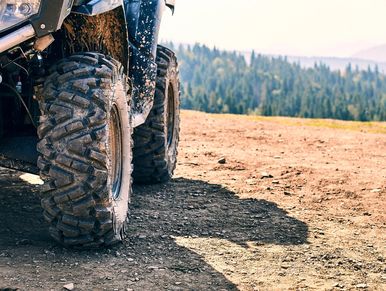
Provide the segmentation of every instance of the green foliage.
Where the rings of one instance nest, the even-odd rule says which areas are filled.
[[[202,45],[180,46],[175,49],[179,59],[182,85],[182,108],[192,109],[215,113],[256,114],[270,116],[288,116],[312,118],[332,118],[336,119],[365,121],[376,120],[386,120],[386,76],[380,73],[377,69],[360,70],[349,65],[344,72],[332,71],[324,64],[315,64],[314,68],[304,69],[298,64],[290,64],[286,58],[280,57],[271,58],[253,53],[248,64],[245,57],[235,52],[227,52],[209,48]]]

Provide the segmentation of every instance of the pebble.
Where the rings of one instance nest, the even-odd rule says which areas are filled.
[[[334,287],[339,288],[344,288],[344,285],[340,283],[336,283],[332,286]]]
[[[64,285],[63,284],[63,288],[70,291],[74,290],[74,284],[73,283],[69,283]]]
[[[225,164],[226,163],[226,159],[227,158],[223,157],[219,159],[218,162],[220,164]]]
[[[23,239],[18,241],[17,240],[16,245],[28,245],[32,244],[32,241],[28,239]]]
[[[359,289],[364,289],[368,288],[368,285],[364,283],[360,283],[362,284],[357,284],[355,287]]]
[[[267,172],[262,172],[261,175],[261,179],[269,178],[273,178],[273,176]]]
[[[286,269],[288,269],[292,266],[288,264],[283,264],[282,263],[281,268]]]
[[[156,266],[150,266],[146,268],[149,268],[147,269],[153,270],[157,270],[160,268]]]
[[[249,180],[246,180],[246,183],[249,185],[256,185],[257,184],[255,180],[251,179],[247,179]]]

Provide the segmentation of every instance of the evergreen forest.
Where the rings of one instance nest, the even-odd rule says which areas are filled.
[[[284,57],[271,57],[253,53],[249,59],[237,52],[222,51],[215,48],[211,49],[204,45],[197,44],[193,46],[182,46],[174,47],[180,63],[181,91],[181,102],[182,108],[191,109],[214,113],[252,114],[268,116],[286,116],[310,118],[329,118],[346,120],[369,121],[386,121],[386,76],[380,72],[377,67],[364,70],[355,69],[349,64],[344,71],[333,71],[327,66],[323,64],[315,64],[313,68],[303,68],[299,63],[291,63]],[[174,45],[169,43],[169,47]]]

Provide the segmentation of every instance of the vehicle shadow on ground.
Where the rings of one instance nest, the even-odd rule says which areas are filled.
[[[131,205],[129,237],[123,244],[111,249],[84,251],[67,250],[55,244],[49,237],[46,226],[42,218],[36,186],[31,186],[20,180],[18,172],[10,172],[0,178],[0,259],[12,268],[18,268],[20,283],[25,277],[30,287],[34,285],[33,258],[38,258],[40,274],[48,273],[46,287],[56,288],[62,277],[70,278],[74,282],[82,282],[84,274],[89,272],[91,266],[95,275],[79,287],[88,288],[97,286],[98,288],[131,287],[135,290],[157,290],[162,289],[175,290],[222,290],[236,290],[237,288],[225,275],[214,268],[201,255],[176,243],[176,237],[197,238],[212,238],[231,242],[247,249],[250,242],[260,245],[268,244],[283,245],[297,245],[307,243],[308,228],[305,223],[291,217],[274,203],[265,200],[247,199],[239,199],[236,194],[219,185],[210,184],[203,181],[178,178],[165,185],[143,186],[135,186]],[[108,271],[109,280],[105,280],[106,266],[120,270],[115,272]],[[60,271],[51,268],[53,262],[62,264]],[[29,267],[24,269],[20,266],[27,263]],[[0,277],[1,281],[7,282],[6,278]]]
[[[233,192],[219,185],[207,183],[203,181],[180,178],[172,180],[169,184],[161,186],[136,186],[131,208],[132,231],[141,233],[141,229],[153,235],[163,235],[203,237],[216,237],[225,239],[243,246],[248,242],[254,242],[261,244],[294,245],[307,243],[308,228],[305,223],[287,215],[286,211],[278,207],[275,203],[264,200],[252,199],[241,199]]]
[[[47,231],[47,226],[42,216],[42,211],[40,205],[40,200],[38,197],[38,186],[29,184],[19,178],[23,173],[16,171],[0,168],[0,250],[7,247],[26,245],[35,245],[39,246],[52,244],[52,241]]]

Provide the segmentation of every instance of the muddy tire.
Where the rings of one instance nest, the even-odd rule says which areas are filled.
[[[64,245],[88,248],[115,244],[124,238],[131,190],[132,155],[131,124],[128,113],[127,81],[119,63],[112,59],[96,53],[82,53],[70,57],[59,62],[53,69],[45,84],[40,103],[42,114],[38,131],[40,141],[38,145],[39,156],[38,165],[42,177],[45,182],[41,190],[42,199],[41,203],[44,210],[44,216],[50,225],[50,233],[53,238]]]
[[[180,103],[179,78],[179,74],[177,60],[175,54],[170,50],[162,46],[158,46],[157,55],[157,77],[156,88],[153,107],[145,123],[134,130],[134,143],[133,156],[134,170],[133,174],[134,182],[138,183],[151,184],[163,182],[170,180],[176,167],[177,149],[179,138],[180,111],[179,107]]]

